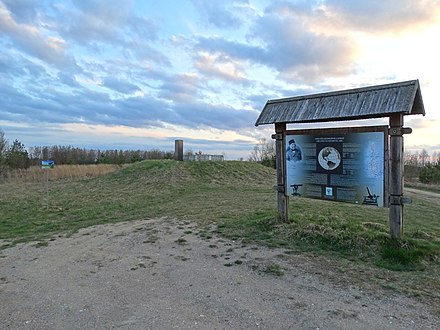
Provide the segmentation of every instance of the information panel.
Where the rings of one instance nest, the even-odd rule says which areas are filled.
[[[49,169],[54,168],[55,164],[56,163],[52,160],[43,160],[41,161],[42,169]]]
[[[379,206],[384,206],[385,160],[386,134],[387,126],[377,126],[370,128],[358,128],[288,131],[286,133],[286,194],[290,196],[299,196]],[[365,131],[369,129],[374,131]]]

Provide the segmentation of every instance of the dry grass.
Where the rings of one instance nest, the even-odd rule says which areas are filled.
[[[0,174],[0,183],[29,183],[40,182],[43,180],[46,170],[49,174],[50,180],[69,179],[73,180],[96,177],[119,170],[126,165],[105,164],[101,164],[97,165],[62,165],[56,166],[52,169],[43,170],[40,166],[34,166],[27,169],[21,169],[11,170]]]

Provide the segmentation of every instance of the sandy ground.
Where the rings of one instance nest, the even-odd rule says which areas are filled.
[[[356,286],[339,284],[326,280],[325,274],[332,269],[318,270],[313,257],[300,253],[287,253],[282,249],[270,249],[222,239],[190,222],[161,218],[156,219],[86,228],[70,237],[57,237],[45,247],[31,242],[0,251],[0,329],[7,329],[250,329],[254,328],[267,329],[440,329],[440,317],[430,314],[428,306],[404,296],[365,291]]]

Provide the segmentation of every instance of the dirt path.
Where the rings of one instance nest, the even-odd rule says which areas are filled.
[[[168,329],[250,329],[254,328],[269,329],[439,329],[440,319],[429,313],[428,308],[417,301],[398,295],[388,296],[363,291],[357,287],[331,284],[323,275],[332,269],[322,269],[318,273],[311,256],[255,246],[244,246],[239,242],[225,240],[216,236],[207,228],[200,228],[192,223],[163,218],[87,228],[68,238],[60,237],[45,246],[39,246],[34,243],[23,244],[0,251],[0,320],[2,329]]]
[[[440,204],[440,194],[438,193],[422,190],[420,190],[412,188],[406,188],[405,186],[404,191],[404,192],[408,193],[409,196],[420,197],[422,197],[427,200],[434,203]]]

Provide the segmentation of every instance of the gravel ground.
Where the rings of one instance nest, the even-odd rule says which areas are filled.
[[[189,222],[161,218],[156,219],[92,227],[82,230],[70,237],[57,237],[47,245],[35,242],[22,244],[0,251],[0,328],[7,329],[226,329],[440,329],[440,317],[430,314],[428,306],[404,296],[365,291],[352,285],[338,285],[326,279],[325,273],[331,269],[317,270],[316,262],[307,254],[291,254],[282,249],[270,249],[259,246],[243,245],[239,242],[222,239],[206,229]]]

